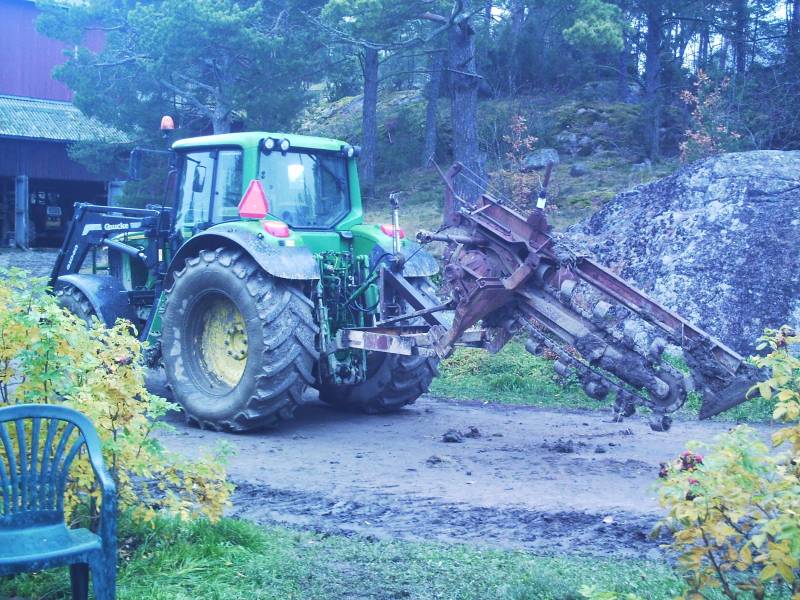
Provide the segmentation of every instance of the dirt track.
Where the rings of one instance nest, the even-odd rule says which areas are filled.
[[[168,447],[190,455],[224,440],[238,448],[238,455],[231,460],[230,475],[238,485],[231,514],[261,523],[275,523],[306,527],[319,531],[392,538],[465,542],[505,548],[521,548],[538,553],[571,553],[659,558],[659,542],[647,538],[660,513],[653,487],[660,463],[677,455],[688,440],[707,439],[729,427],[723,423],[677,422],[669,434],[651,433],[646,423],[634,418],[622,424],[605,423],[606,414],[579,412],[564,412],[487,404],[467,404],[427,397],[394,415],[370,416],[338,412],[320,403],[309,393],[308,404],[299,410],[296,419],[272,430],[238,436],[202,431],[184,425],[180,416],[172,419],[179,431],[163,438]],[[442,435],[452,428],[466,433],[472,425],[479,433],[458,443],[442,442]]]

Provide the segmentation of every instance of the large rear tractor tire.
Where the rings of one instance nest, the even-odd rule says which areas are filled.
[[[412,404],[423,394],[427,392],[434,377],[438,375],[438,358],[433,358],[418,356],[408,356],[376,352],[369,352],[367,359],[367,376],[365,381],[350,385],[323,385],[319,390],[320,399],[329,404],[349,410],[357,410],[371,414],[380,414],[398,410],[404,406]],[[435,299],[435,292],[433,286],[426,278],[412,282],[419,290]]]
[[[168,385],[177,401],[183,406],[188,421],[203,428],[231,431],[244,431],[271,425],[280,420],[291,418],[307,387],[313,380],[313,367],[318,358],[315,341],[318,330],[313,317],[313,304],[293,284],[269,276],[242,250],[221,248],[215,251],[205,250],[198,256],[188,259],[183,269],[175,273],[174,282],[168,292],[163,316],[162,351]]]

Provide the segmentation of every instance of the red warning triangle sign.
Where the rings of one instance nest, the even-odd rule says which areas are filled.
[[[260,219],[265,217],[269,211],[269,202],[259,179],[252,179],[238,206],[238,211],[241,218],[255,218]]]

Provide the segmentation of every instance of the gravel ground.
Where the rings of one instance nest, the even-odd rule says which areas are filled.
[[[0,250],[0,268],[18,267],[25,270],[34,276],[41,277],[49,275],[56,258],[58,251],[51,249],[39,249],[26,251],[15,249],[4,248]]]

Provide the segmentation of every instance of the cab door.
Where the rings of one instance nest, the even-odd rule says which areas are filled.
[[[216,150],[190,151],[183,156],[183,166],[179,185],[176,218],[176,230],[182,234],[183,239],[188,239],[200,230],[208,226],[210,213],[214,174],[216,159]]]
[[[178,189],[178,199],[176,209],[176,228],[185,240],[216,223],[239,219],[238,207],[243,191],[243,154],[241,148],[222,148],[218,149],[200,149],[184,153]]]

